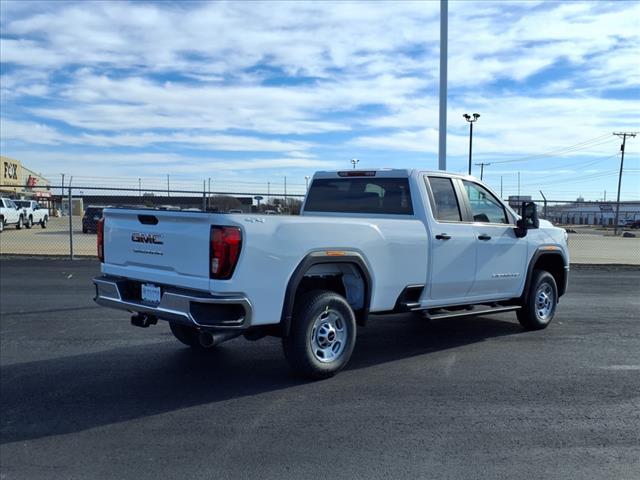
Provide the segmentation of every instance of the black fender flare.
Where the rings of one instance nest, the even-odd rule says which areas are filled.
[[[364,259],[358,252],[326,249],[325,250],[312,252],[306,255],[300,262],[295,269],[289,280],[285,293],[280,325],[282,336],[288,336],[290,331],[293,318],[293,312],[296,293],[299,286],[307,271],[312,267],[319,264],[338,263],[346,263],[355,265],[360,271],[365,283],[364,302],[363,309],[358,311],[356,315],[359,324],[364,324],[368,315],[372,291],[372,280],[371,275]]]
[[[529,291],[533,275],[534,267],[540,258],[547,256],[554,256],[559,257],[562,261],[564,272],[564,281],[562,285],[557,285],[558,291],[558,296],[561,297],[566,291],[568,281],[569,267],[568,260],[561,249],[559,247],[551,246],[541,246],[537,248],[529,262],[526,279],[521,299],[525,304],[528,299]]]

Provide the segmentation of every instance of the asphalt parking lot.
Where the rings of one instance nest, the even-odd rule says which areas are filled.
[[[0,260],[0,434],[0,479],[75,478],[261,478],[367,478],[639,479],[640,467],[640,269],[590,268],[573,270],[568,295],[562,299],[555,321],[545,332],[522,332],[513,314],[432,322],[406,315],[374,318],[361,330],[350,366],[336,377],[322,382],[305,382],[289,376],[277,339],[249,342],[238,338],[207,354],[196,354],[173,339],[165,323],[144,330],[129,326],[128,315],[94,306],[90,279],[98,270],[97,262],[86,260],[72,262],[40,259]]]

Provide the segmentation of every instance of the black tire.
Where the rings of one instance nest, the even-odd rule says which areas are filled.
[[[47,228],[48,219],[49,218],[45,216],[41,221],[40,224],[41,228]]]
[[[332,291],[320,290],[314,290],[303,295],[297,300],[294,308],[293,321],[289,335],[283,338],[283,348],[286,360],[293,371],[297,374],[307,378],[317,379],[331,377],[340,371],[348,362],[354,349],[356,338],[356,322],[354,313],[344,297]]]
[[[173,322],[169,322],[170,329],[174,336],[178,340],[182,343],[195,349],[203,349],[199,341],[199,334],[198,330],[194,327],[189,327],[189,326]]]
[[[1,233],[4,229],[4,219],[2,218],[0,218],[0,231]]]
[[[546,328],[550,323],[554,317],[557,306],[558,296],[558,289],[554,278],[549,272],[542,270],[534,270],[529,289],[526,296],[527,300],[517,312],[517,317],[522,327],[528,330],[538,330]]]
[[[26,224],[25,225],[26,228],[28,229],[32,228],[33,224],[33,218],[30,216],[28,219]]]
[[[24,217],[20,216],[18,221],[16,225],[16,229],[18,229],[18,230],[22,228],[24,224],[23,223],[23,218]]]

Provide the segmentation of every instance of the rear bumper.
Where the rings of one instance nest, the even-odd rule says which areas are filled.
[[[204,292],[162,285],[158,285],[162,292],[160,304],[153,304],[142,301],[139,295],[141,283],[146,283],[119,277],[101,276],[93,279],[96,290],[94,301],[100,305],[121,310],[146,314],[161,319],[206,329],[242,330],[250,327],[252,309],[251,304],[247,298],[240,294],[211,294]]]

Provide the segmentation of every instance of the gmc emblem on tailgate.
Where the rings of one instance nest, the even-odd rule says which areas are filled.
[[[163,234],[141,233],[132,233],[131,238],[132,242],[161,245],[163,244]]]

